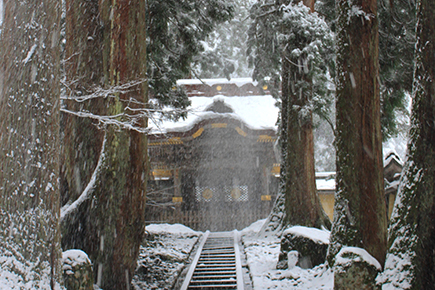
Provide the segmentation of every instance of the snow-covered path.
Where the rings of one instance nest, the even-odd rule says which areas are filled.
[[[303,269],[296,266],[289,270],[277,270],[276,266],[280,249],[280,240],[276,237],[259,237],[257,233],[265,221],[262,220],[239,232],[241,238],[238,244],[240,251],[241,262],[243,274],[244,290],[287,289],[313,289],[333,290],[333,272],[325,265],[320,265],[312,269]],[[195,244],[199,244],[203,233],[194,231],[182,225],[174,225],[160,224],[147,226],[147,231],[153,234],[153,238],[146,243],[141,249],[141,257],[138,262],[139,270],[134,280],[135,290],[150,289],[180,289],[189,266],[196,253]]]

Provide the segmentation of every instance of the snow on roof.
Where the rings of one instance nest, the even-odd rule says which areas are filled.
[[[385,167],[391,162],[394,160],[396,160],[397,163],[401,165],[403,165],[403,163],[401,159],[395,151],[391,150],[385,155],[387,156],[384,160],[384,167]]]
[[[335,190],[336,186],[336,184],[335,179],[328,179],[330,180],[322,179],[316,179],[316,186],[317,190]]]
[[[287,234],[291,234],[306,237],[314,241],[316,241],[320,242],[324,244],[329,244],[330,231],[322,230],[315,228],[300,226],[293,226],[283,231],[283,236]]]
[[[177,81],[177,85],[181,86],[182,85],[199,85],[203,84],[211,86],[219,84],[234,84],[239,87],[240,87],[246,84],[251,83],[255,86],[257,86],[259,82],[253,80],[252,78],[233,78],[229,80],[225,78],[215,78],[213,79],[182,79]]]
[[[188,109],[189,111],[186,119],[175,122],[167,120],[157,124],[150,122],[151,133],[182,132],[190,130],[195,124],[203,120],[220,117],[227,117],[236,119],[244,122],[250,129],[270,129],[277,130],[276,122],[278,117],[278,113],[279,109],[275,106],[276,101],[271,95],[251,96],[231,96],[231,97],[219,95],[214,97],[190,97],[191,105]],[[223,100],[225,104],[233,109],[234,113],[217,113],[205,110],[216,100]]]
[[[336,172],[317,172],[315,173],[316,179],[316,184],[317,190],[331,190],[329,191],[335,190],[336,185],[335,178]]]

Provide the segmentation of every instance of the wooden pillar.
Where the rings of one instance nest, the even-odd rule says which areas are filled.
[[[177,207],[178,210],[183,201],[181,193],[181,186],[180,169],[178,168],[176,169],[174,169],[174,189],[173,202]]]

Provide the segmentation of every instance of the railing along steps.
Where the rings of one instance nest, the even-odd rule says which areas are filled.
[[[206,289],[204,290],[217,289],[221,290],[230,289],[243,290],[243,279],[239,248],[238,244],[239,240],[239,236],[237,231],[229,232],[222,232],[210,233],[208,230],[204,235],[199,246],[196,254],[193,260],[181,289],[181,290],[196,289]]]

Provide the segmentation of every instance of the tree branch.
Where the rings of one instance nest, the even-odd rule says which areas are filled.
[[[120,128],[130,130],[137,131],[137,132],[146,134],[151,130],[148,128],[144,128],[134,125],[139,120],[143,118],[151,118],[150,113],[144,110],[140,113],[132,115],[127,114],[123,113],[115,115],[108,116],[104,116],[96,115],[92,113],[88,112],[80,112],[72,111],[61,107],[61,112],[67,113],[79,117],[86,118],[90,118],[96,120],[105,125],[114,125]],[[123,117],[126,117],[127,120],[118,120]]]
[[[107,97],[113,97],[117,94],[124,94],[130,92],[130,89],[143,83],[149,79],[140,79],[133,81],[120,85],[111,87],[108,89],[104,89],[100,87],[96,88],[93,93],[82,96],[61,96],[61,100],[73,100],[77,102],[82,102],[93,99],[102,97],[106,98]],[[64,82],[63,81],[63,85],[71,90],[70,85]]]
[[[65,219],[68,216],[75,212],[82,203],[90,198],[95,186],[96,181],[105,158],[105,154],[104,154],[106,142],[106,136],[105,134],[98,162],[93,173],[89,182],[86,187],[77,200],[72,203],[68,203],[61,208],[60,223],[62,223]]]

